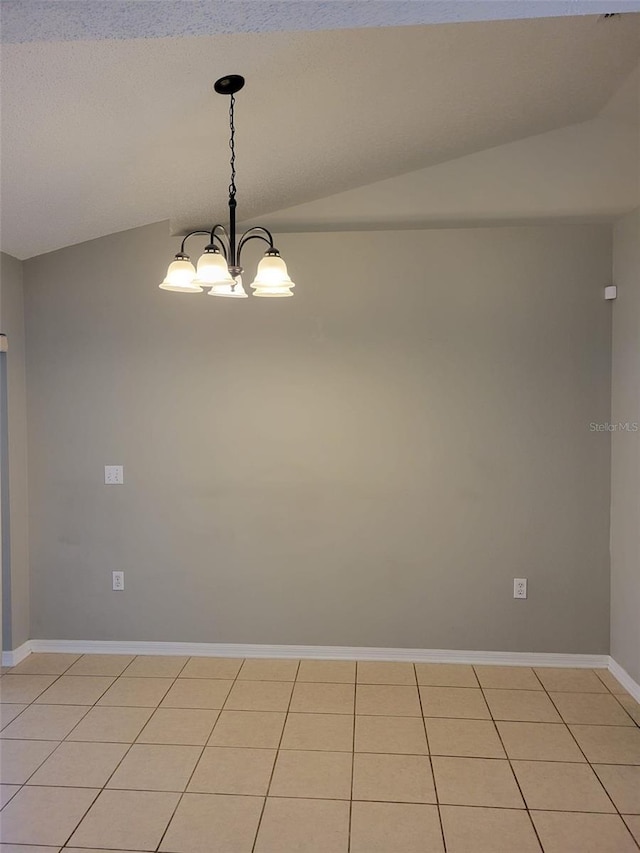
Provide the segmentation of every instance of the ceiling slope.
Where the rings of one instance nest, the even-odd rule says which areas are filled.
[[[248,80],[237,104],[239,215],[247,219],[594,118],[637,62],[640,48],[640,15],[627,15],[604,22],[588,17],[321,32],[246,34],[208,37],[5,45],[2,58],[2,249],[21,259],[123,229],[169,218],[181,230],[226,218],[225,198],[228,181],[227,102],[211,92],[211,82],[226,73],[243,73]]]
[[[252,223],[266,225],[277,232],[415,228],[546,221],[611,220],[640,206],[640,146],[637,126],[626,113],[622,121],[604,114],[595,119],[475,153],[437,165],[256,218]]]

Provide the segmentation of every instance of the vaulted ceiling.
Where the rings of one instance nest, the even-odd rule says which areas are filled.
[[[242,73],[248,81],[237,102],[238,197],[242,219],[279,210],[594,118],[632,71],[640,56],[640,14],[627,14],[604,20],[596,16],[424,24],[427,9],[445,19],[444,7],[457,7],[458,19],[500,5],[506,18],[527,7],[593,9],[606,3],[380,3],[374,26],[362,27],[362,3],[310,3],[305,27],[298,17],[302,3],[71,3],[61,2],[14,4],[4,4],[2,64],[2,248],[19,259],[145,223],[169,219],[176,231],[224,219],[228,175],[228,101],[211,92],[213,80],[227,73]],[[107,16],[117,6],[148,13],[133,26],[125,15]],[[220,12],[207,27],[195,25],[205,5]],[[253,6],[256,16],[230,20],[240,7]],[[52,13],[36,22],[35,7],[46,7]],[[412,26],[384,26],[395,8],[397,22]],[[19,18],[15,6],[29,8],[32,19]],[[184,18],[171,17],[179,4]],[[251,21],[260,32],[245,32]],[[283,14],[289,7],[289,28]]]

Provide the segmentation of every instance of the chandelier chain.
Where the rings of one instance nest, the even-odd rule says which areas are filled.
[[[236,157],[235,152],[235,128],[234,117],[235,97],[233,93],[230,98],[229,121],[230,119],[230,135],[229,146],[231,153],[230,161],[231,171],[231,178],[229,188],[229,194],[230,198],[235,199],[236,193],[236,188],[235,179],[236,175],[235,162]]]

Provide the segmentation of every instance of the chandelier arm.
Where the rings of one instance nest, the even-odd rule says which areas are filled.
[[[220,224],[216,224],[211,230],[210,235],[210,245],[215,245],[216,241],[218,243],[226,260],[228,260],[230,252],[229,249],[229,237],[224,226]],[[217,233],[219,230],[220,234]]]
[[[260,239],[267,243],[270,250],[274,250],[274,243],[272,234],[267,229],[260,226],[256,226],[247,230],[241,237],[238,246],[238,265],[240,262],[240,255],[243,247],[250,239]],[[254,233],[256,232],[263,232],[261,233]]]
[[[209,231],[199,230],[195,230],[186,234],[182,241],[180,250],[180,254],[184,256],[185,250],[185,246],[187,239],[194,235],[209,235],[210,233]]]

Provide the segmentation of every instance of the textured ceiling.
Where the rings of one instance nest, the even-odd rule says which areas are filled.
[[[3,42],[157,38],[176,36],[203,36],[223,33],[322,30],[386,26],[400,26],[468,21],[499,20],[640,11],[638,0],[454,0],[306,0],[169,0],[54,0],[1,0],[0,7],[2,18],[1,36]]]
[[[153,221],[171,219],[177,229],[202,226],[226,216],[225,194],[228,182],[227,101],[211,92],[212,81],[226,73],[243,73],[248,80],[237,105],[239,215],[245,219],[593,117],[637,62],[640,45],[640,15],[626,15],[603,22],[593,16],[533,20],[329,31],[252,33],[176,38],[7,43],[2,50],[2,250],[22,258]]]

